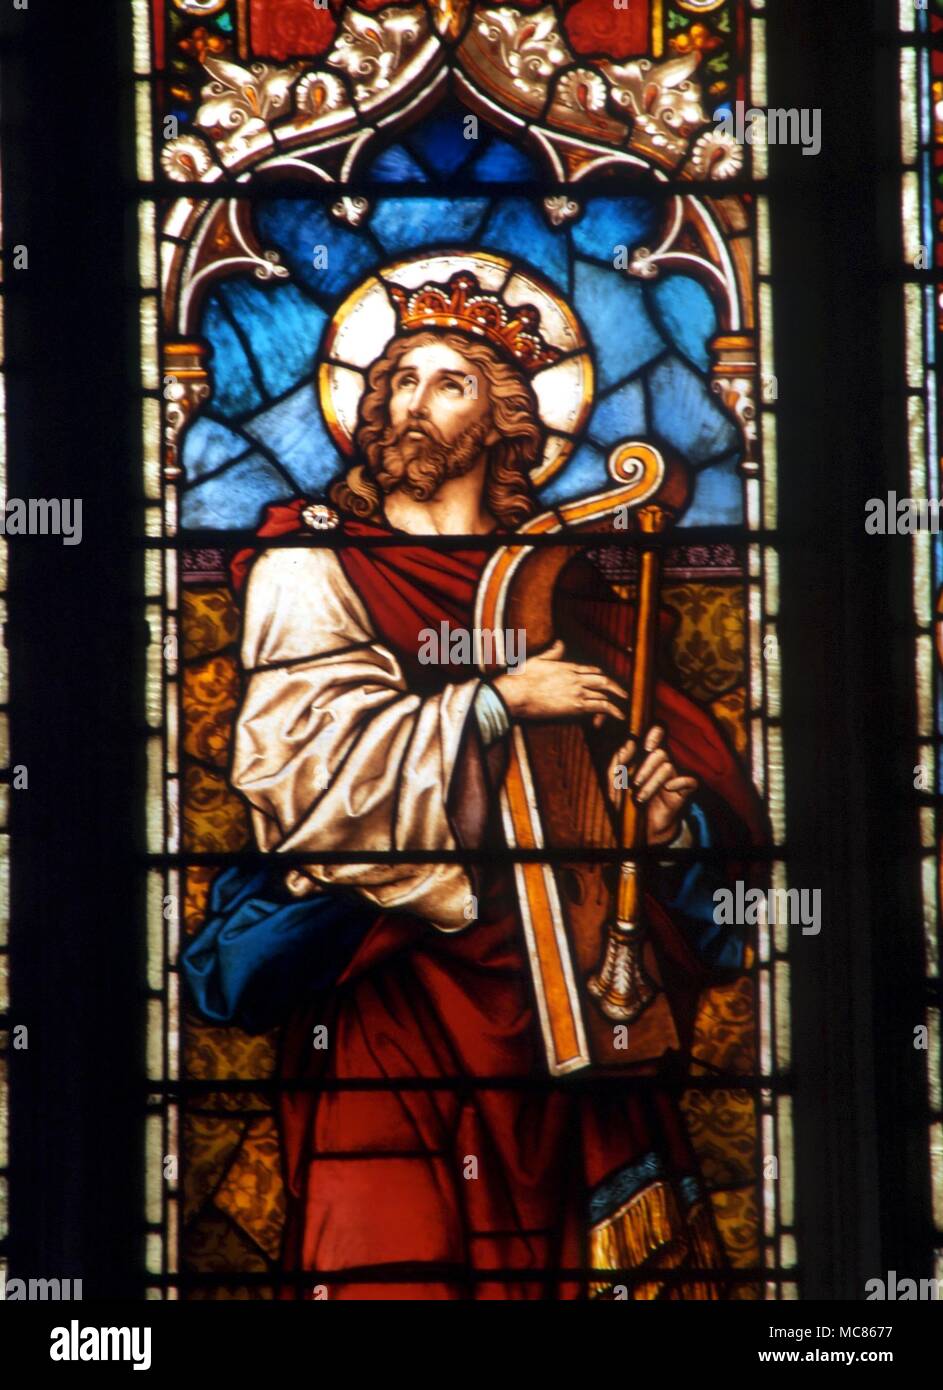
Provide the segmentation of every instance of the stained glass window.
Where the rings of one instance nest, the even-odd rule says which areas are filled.
[[[900,56],[902,190],[903,307],[906,337],[907,426],[909,443],[910,496],[917,504],[940,499],[940,411],[939,348],[943,306],[940,278],[943,256],[940,179],[943,168],[943,55],[940,51],[943,16],[937,3],[921,11],[901,0],[900,25],[904,40]],[[943,1278],[943,1095],[941,1091],[940,898],[939,784],[941,633],[943,557],[937,525],[913,530],[913,597],[916,626],[917,728],[918,740],[914,782],[919,795],[927,991],[925,1014],[916,1026],[916,1045],[926,1052],[929,1113],[928,1137],[930,1153],[936,1275]]]
[[[147,1262],[150,1297],[797,1297],[790,1065],[788,894],[778,631],[776,393],[766,143],[731,134],[734,111],[766,106],[763,0],[675,0],[503,6],[443,3],[321,8],[299,0],[136,0],[134,27],[148,651],[148,965]]]

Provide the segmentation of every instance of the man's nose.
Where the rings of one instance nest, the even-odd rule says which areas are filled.
[[[425,419],[428,415],[427,402],[428,383],[420,382],[415,387],[408,404],[408,413],[411,418]]]

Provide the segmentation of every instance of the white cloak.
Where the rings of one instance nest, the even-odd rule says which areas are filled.
[[[325,851],[383,851],[454,851],[479,840],[487,813],[480,743],[465,733],[482,682],[466,679],[424,699],[409,691],[396,655],[378,639],[368,614],[334,553],[328,548],[290,547],[266,550],[253,565],[248,586],[241,656],[248,683],[235,728],[232,783],[251,803],[254,834],[262,851],[311,853],[311,861],[295,862],[284,882],[299,897],[328,884],[349,887],[382,909],[409,910],[443,930],[466,928],[476,915],[470,873],[461,864],[323,864],[316,856]],[[461,813],[448,809],[458,775],[462,775]]]

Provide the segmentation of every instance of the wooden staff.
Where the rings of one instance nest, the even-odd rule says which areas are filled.
[[[649,1006],[656,992],[645,971],[642,956],[645,934],[643,915],[643,875],[637,852],[645,845],[646,808],[638,804],[630,788],[622,793],[620,846],[634,855],[621,863],[617,892],[615,920],[608,926],[605,952],[599,971],[589,979],[588,987],[605,1015],[614,1021],[631,1022]],[[635,622],[634,653],[628,719],[629,736],[635,743],[634,770],[646,755],[641,743],[653,719],[656,642],[659,616],[660,552],[648,546],[641,551]],[[638,522],[642,535],[659,535],[671,519],[671,512],[654,502],[639,509]]]

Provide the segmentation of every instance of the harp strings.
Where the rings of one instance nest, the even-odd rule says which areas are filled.
[[[558,631],[565,641],[568,658],[597,665],[625,686],[631,641],[633,585],[637,575],[636,557],[620,549],[588,553],[559,577],[554,605]],[[594,847],[612,844],[612,789],[607,783],[608,761],[627,736],[627,723],[616,729],[608,718],[600,736],[582,722],[556,726],[557,763],[561,781],[560,794],[568,802],[568,812],[581,843]]]

